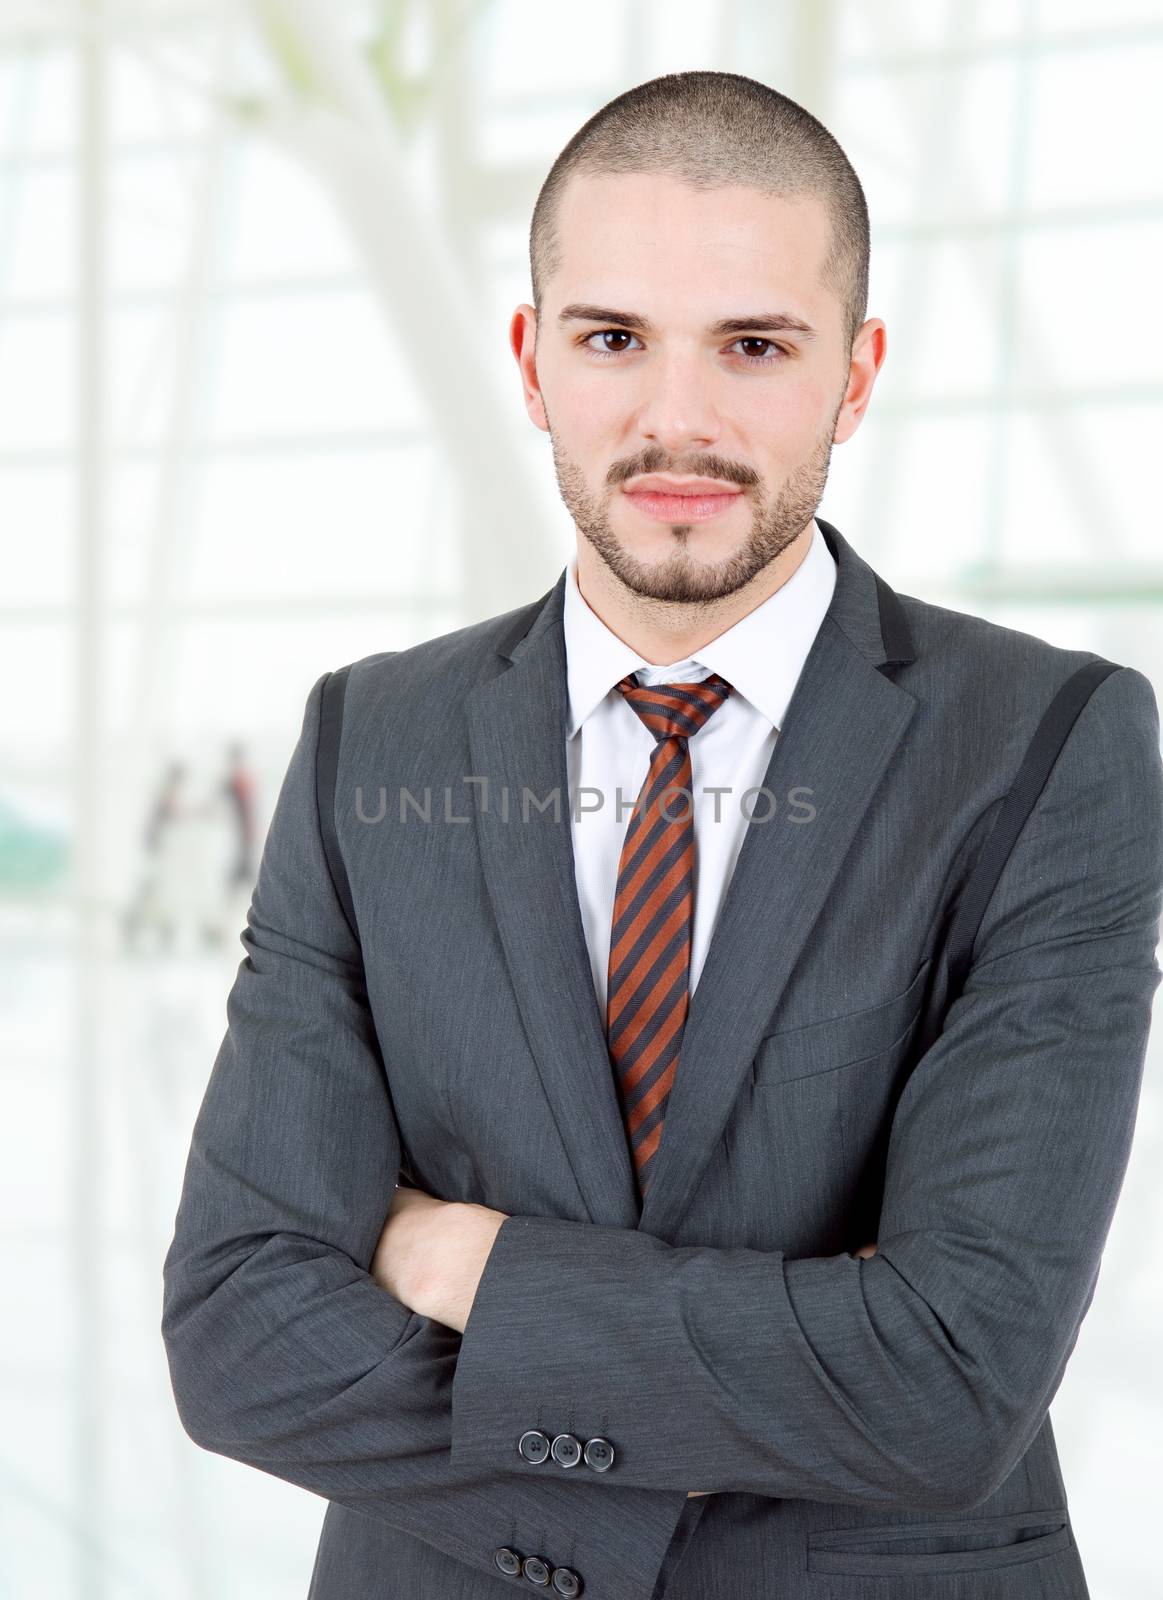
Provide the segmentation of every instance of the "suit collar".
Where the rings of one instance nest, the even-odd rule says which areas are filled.
[[[652,1184],[641,1208],[588,956],[575,879],[565,750],[566,668],[562,622],[565,573],[549,593],[516,614],[497,647],[507,667],[469,692],[466,709],[474,775],[487,776],[493,800],[473,808],[486,886],[531,1050],[579,1191],[578,1218],[673,1237],[701,1179],[766,1028],[886,770],[917,707],[914,697],[892,680],[893,670],[915,657],[907,618],[896,594],[828,522],[818,521],[837,564],[835,592],[802,669],[764,778],[779,813],[764,826],[748,826],[691,1003]],[[816,814],[810,824],[793,826],[786,820],[790,790],[809,795]]]
[[[915,648],[905,612],[893,588],[859,555],[834,525],[817,515],[816,522],[836,563],[836,582],[826,614],[873,667],[905,665],[915,659]],[[498,642],[497,651],[503,660],[511,663],[563,617],[566,576],[565,569],[551,589],[539,599],[520,609]]]

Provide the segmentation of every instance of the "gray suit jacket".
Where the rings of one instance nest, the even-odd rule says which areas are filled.
[[[821,523],[840,570],[766,773],[769,820],[750,824],[691,1007],[654,1179],[641,1212],[576,901],[564,749],[563,579],[536,604],[351,666],[334,804],[358,931],[350,928],[321,842],[316,753],[324,676],[314,685],[265,844],[222,1039],[196,1123],[164,1276],[162,1330],[181,1424],[195,1442],[328,1499],[311,1600],[468,1600],[536,1587],[603,1600],[908,1600],[1087,1596],[1048,1413],[1090,1302],[1129,1154],[1150,1022],[1163,885],[1163,779],[1155,695],[1141,672],[1121,666],[1099,685],[1076,722],[987,906],[967,983],[924,1052],[917,1045],[957,899],[1044,708],[1067,675],[1096,656],[893,592],[830,524]],[[436,1195],[505,1211],[464,1335],[404,1308],[367,1271],[400,1177]]]

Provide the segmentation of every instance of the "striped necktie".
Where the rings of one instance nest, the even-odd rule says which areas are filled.
[[[656,738],[648,772],[630,819],[621,853],[612,920],[607,993],[607,1039],[641,1195],[645,1196],[675,1074],[689,1003],[689,976],[694,895],[694,835],[692,773],[688,741],[731,694],[731,684],[713,672],[702,681],[642,686],[632,673],[615,685]]]

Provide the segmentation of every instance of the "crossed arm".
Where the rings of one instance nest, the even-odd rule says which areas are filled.
[[[489,1254],[506,1213],[474,1203],[446,1202],[415,1188],[398,1185],[371,1264],[371,1277],[396,1299],[411,1310],[463,1334]],[[875,1242],[862,1247],[853,1254],[866,1259],[876,1252]],[[714,1491],[688,1491],[688,1497],[701,1497]]]

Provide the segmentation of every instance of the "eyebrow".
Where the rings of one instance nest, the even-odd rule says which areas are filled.
[[[768,312],[749,317],[733,317],[721,319],[709,325],[708,332],[717,338],[729,334],[791,332],[807,340],[817,337],[816,330],[799,318],[785,312]],[[644,316],[631,312],[584,303],[572,303],[565,306],[558,315],[558,324],[574,321],[590,321],[617,326],[630,332],[648,335],[656,331],[653,323]]]

